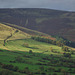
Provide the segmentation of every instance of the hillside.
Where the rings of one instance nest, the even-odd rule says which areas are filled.
[[[37,31],[33,30],[23,27],[13,24],[7,23],[0,23],[0,33],[1,37],[0,35],[1,38],[0,39],[4,39],[4,36],[7,36],[12,34],[13,35],[11,39],[15,38],[13,37],[18,37],[14,39],[24,39],[25,37],[29,38],[27,37],[34,36],[39,36],[48,37],[52,40],[56,40],[56,38],[55,38],[50,35]],[[15,34],[16,30],[17,32],[19,34]],[[17,31],[17,30],[18,30],[19,31]]]
[[[4,42],[2,41],[6,40],[4,41],[11,40],[16,40],[21,39],[30,38],[32,36],[40,36],[47,37],[52,40],[56,40],[57,39],[53,37],[44,33],[32,30],[25,28],[23,28],[23,27],[11,24],[6,23],[8,24],[6,24],[0,23],[0,43],[1,47],[0,48],[3,47],[1,48],[5,48],[2,46]]]
[[[0,22],[8,23],[17,25],[19,26],[28,28],[34,30],[40,31],[46,33],[50,35],[56,35],[61,36],[68,39],[69,40],[73,41],[74,43],[75,41],[75,12],[60,11],[58,10],[42,9],[35,9],[29,8],[31,9],[22,8],[18,9],[14,8],[16,9],[12,8],[14,9],[0,9]]]
[[[3,25],[5,24],[0,23],[0,40],[4,40],[5,39],[9,36],[12,35],[12,37],[10,37],[10,40],[21,39],[25,39],[27,36],[27,39],[30,35],[19,30],[15,28],[9,26]],[[17,31],[17,32],[16,33],[16,31]]]
[[[37,41],[30,39],[25,39],[23,40],[16,40],[8,41],[8,42],[5,47],[8,49],[0,49],[0,68],[3,69],[4,69],[14,72],[21,73],[21,75],[23,74],[30,75],[44,75],[42,74],[51,75],[55,75],[53,74],[60,75],[69,74],[74,75],[75,73],[75,68],[74,70],[75,66],[74,67],[75,59],[75,52],[74,50],[72,55],[72,50],[69,52],[63,51],[62,48],[55,45],[50,44],[42,42]],[[67,53],[71,53],[71,57],[64,56],[63,52],[64,54],[64,52]],[[26,43],[30,46],[23,46],[24,43]],[[14,68],[17,67],[16,69]],[[4,70],[3,72],[5,72]],[[12,75],[14,75],[13,73]],[[0,71],[1,73],[1,70]]]
[[[67,74],[75,75],[75,48],[72,48],[68,46],[64,45],[58,40],[56,42],[56,38],[53,38],[53,37],[43,33],[32,30],[18,26],[13,24],[5,23],[6,24],[0,23],[0,75],[66,75],[64,74],[69,75]],[[61,42],[65,41],[61,39],[62,40]],[[3,44],[4,43],[6,44]]]

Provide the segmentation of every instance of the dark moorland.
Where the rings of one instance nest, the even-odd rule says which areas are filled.
[[[14,24],[24,27],[34,30],[40,31],[48,34],[61,36],[68,39],[68,40],[75,41],[75,12],[62,11],[49,9],[40,9],[26,8],[19,8],[21,9],[17,8],[19,9],[14,8],[16,9],[12,8],[14,9],[0,9],[0,22],[11,23],[9,24]]]

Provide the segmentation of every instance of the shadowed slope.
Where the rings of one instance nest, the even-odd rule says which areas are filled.
[[[62,36],[72,41],[75,41],[75,32],[74,34],[75,30],[75,14],[74,12],[60,11],[56,10],[44,9],[31,9],[33,8],[29,9],[25,9],[19,8],[21,9],[0,9],[0,21],[3,22],[9,23],[11,24],[15,24],[19,26],[25,27],[30,29],[39,31],[49,34],[53,35],[57,35]]]

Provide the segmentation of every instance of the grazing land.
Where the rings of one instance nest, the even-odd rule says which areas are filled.
[[[69,74],[74,75],[75,73],[75,52],[74,50],[72,54],[71,50],[70,52],[66,52],[62,50],[62,48],[55,45],[50,44],[36,41],[31,39],[23,39],[25,40],[21,39],[23,40],[10,40],[7,42],[5,47],[7,48],[5,49],[0,49],[0,66],[1,70],[3,69],[7,69],[11,71],[16,72],[23,74],[30,75],[44,75],[42,74],[49,75],[54,75],[54,74],[58,75],[62,74],[60,75]],[[63,52],[64,53],[70,53],[71,55],[71,57],[64,56]],[[28,44],[24,46],[23,45],[24,43]],[[15,68],[15,67],[17,67],[16,71]]]
[[[70,47],[66,44],[64,43],[68,43],[68,44],[72,41],[67,41],[63,39],[58,37],[58,39],[54,37],[53,37],[50,35],[39,32],[25,28],[11,24],[6,24],[8,25],[1,23],[0,24],[0,75],[75,75],[75,48]]]

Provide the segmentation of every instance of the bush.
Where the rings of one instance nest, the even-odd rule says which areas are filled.
[[[55,72],[53,75],[57,75]]]
[[[13,70],[13,68],[14,66],[10,64],[4,64],[3,63],[2,68],[6,69]]]
[[[19,69],[18,65],[17,67],[16,65],[13,70],[16,71],[20,70]]]
[[[46,75],[46,73],[44,72],[42,72],[41,75]]]
[[[64,57],[71,57],[71,54],[69,53],[63,53]]]
[[[71,54],[75,54],[74,51],[71,51]]]
[[[19,32],[19,30],[16,30],[15,33]]]
[[[0,70],[0,75],[13,75],[15,74],[11,71],[7,70],[2,70],[1,72]]]
[[[32,50],[29,50],[29,53],[33,53]]]

